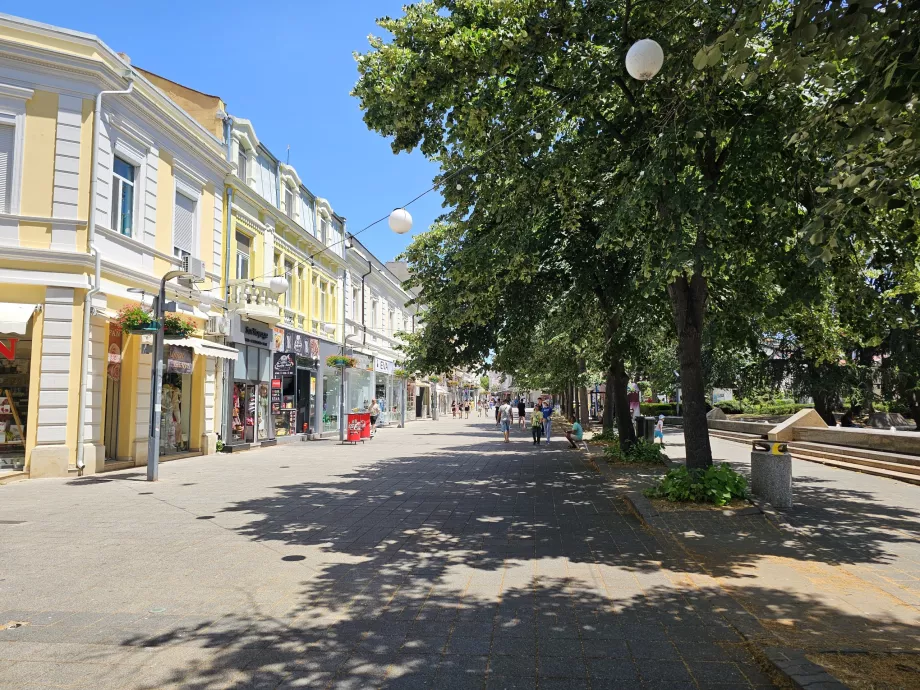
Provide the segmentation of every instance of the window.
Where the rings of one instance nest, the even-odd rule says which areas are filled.
[[[408,317],[403,317],[403,331],[408,333],[410,331],[409,326],[409,321]]]
[[[127,236],[132,236],[133,224],[136,168],[131,164],[116,156],[113,165],[111,229]]]
[[[237,279],[249,279],[251,246],[251,239],[246,235],[240,232],[236,232],[236,242],[237,246],[236,253],[236,275]]]
[[[360,290],[357,288],[353,288],[352,307],[352,319],[356,321],[359,317],[360,295]]]
[[[287,305],[289,308],[293,308],[295,294],[293,278],[294,274],[294,267],[292,262],[286,260],[284,264],[284,276],[287,281],[289,286],[286,299]]]
[[[377,328],[377,316],[379,303],[377,299],[372,299],[371,303],[370,326],[375,329]]]
[[[239,178],[248,183],[248,158],[244,148],[241,144],[238,151],[237,166],[237,173]]]
[[[11,125],[0,125],[0,212],[7,213],[12,213],[12,197],[13,165],[15,138],[15,127]]]
[[[291,219],[295,219],[294,196],[292,191],[289,187],[285,186],[284,191],[284,208],[285,212]]]
[[[174,229],[173,233],[174,245],[174,255],[181,259],[191,257],[195,234],[195,223],[197,202],[181,193],[177,192],[175,198]]]
[[[327,323],[327,299],[328,281],[320,281],[319,310],[320,321],[323,323]]]
[[[386,326],[390,332],[389,334],[392,336],[392,333],[395,332],[395,311],[391,309],[388,312],[388,318]]]
[[[324,245],[328,244],[330,237],[330,225],[328,219],[323,219],[321,222],[321,233],[319,238]]]

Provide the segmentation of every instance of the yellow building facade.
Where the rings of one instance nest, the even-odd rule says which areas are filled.
[[[151,357],[147,336],[119,328],[120,309],[150,304],[164,273],[192,266],[202,278],[195,286],[169,282],[166,296],[175,312],[194,326],[193,336],[168,338],[160,453],[167,457],[215,451],[222,413],[224,372],[236,353],[204,337],[212,317],[223,313],[222,264],[226,252],[224,179],[230,170],[222,140],[96,37],[9,17],[0,17],[0,432],[0,482],[25,476],[40,477],[94,472],[146,463],[150,421]],[[130,92],[102,95],[98,115],[95,106],[100,91]]]

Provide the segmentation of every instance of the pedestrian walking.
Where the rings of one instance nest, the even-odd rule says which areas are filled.
[[[451,404],[452,418],[456,418],[457,406],[456,401],[453,401]]]
[[[525,428],[526,404],[523,398],[520,398],[518,404],[518,409],[520,429],[523,431]]]
[[[372,435],[376,433],[376,426],[380,413],[380,408],[378,404],[377,400],[373,400],[369,410]]]
[[[551,421],[553,410],[551,399],[544,400],[542,408],[542,413],[544,428],[544,434],[546,438],[546,444],[549,445],[551,438]]]
[[[467,401],[464,406],[465,418],[468,419],[469,417],[470,409],[470,405],[469,401]]]
[[[501,405],[496,405],[495,410],[496,427],[500,425]]]
[[[660,414],[654,432],[653,443],[659,439],[661,440],[661,444],[664,444],[663,430],[664,422],[664,415]]]
[[[504,438],[504,443],[510,443],[510,430],[513,418],[513,408],[511,407],[510,398],[498,408],[500,417],[500,423]]]
[[[565,432],[565,435],[572,448],[578,448],[578,442],[581,442],[583,438],[583,427],[574,415],[569,419],[572,424],[572,429]]]
[[[539,406],[535,406],[532,413],[531,422],[531,429],[533,440],[533,445],[539,446],[541,440],[543,428],[543,419],[541,410]]]

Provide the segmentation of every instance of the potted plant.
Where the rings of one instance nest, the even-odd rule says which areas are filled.
[[[143,334],[155,332],[159,329],[159,323],[154,320],[152,312],[147,308],[138,304],[122,306],[114,321],[120,326],[122,330],[128,333],[138,333]]]
[[[408,373],[407,371],[403,369],[398,368],[394,370],[394,376],[397,378],[404,379],[408,377]]]
[[[330,355],[325,359],[326,366],[332,368],[352,368],[356,366],[357,362],[356,358],[350,356],[340,355]]]
[[[438,376],[430,376],[429,378],[429,382],[435,384],[436,384],[440,381],[440,377]]]
[[[192,335],[197,329],[196,324],[190,319],[174,313],[168,313],[164,315],[163,327],[164,325],[164,335],[168,337],[179,338],[186,338]]]

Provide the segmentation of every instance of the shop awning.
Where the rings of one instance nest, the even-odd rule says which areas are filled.
[[[28,324],[34,313],[36,305],[34,304],[10,303],[2,302],[0,305],[0,333],[6,333],[27,334]]]
[[[181,346],[191,348],[196,354],[214,358],[236,360],[238,355],[236,348],[226,346],[199,338],[189,337],[191,338],[165,338],[164,342],[168,344]]]

